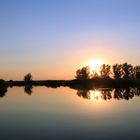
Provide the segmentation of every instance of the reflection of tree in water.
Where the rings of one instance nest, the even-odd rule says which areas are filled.
[[[108,100],[112,99],[112,98],[116,100],[120,100],[124,99],[127,100],[131,99],[135,96],[140,96],[140,87],[136,87],[132,88],[130,87],[126,87],[128,88],[120,88],[110,89],[110,88],[94,90],[83,89],[77,90],[77,94],[78,96],[83,98],[86,99],[94,99],[98,100],[99,99]],[[0,89],[0,97],[4,97],[7,91],[8,86],[1,86]],[[33,87],[29,85],[27,86],[25,86],[24,91],[26,93],[29,95],[33,94],[32,93],[32,89]]]
[[[140,89],[138,88],[133,88],[127,87],[129,88],[121,89],[115,89],[114,92],[114,98],[119,100],[122,99],[128,100],[131,99],[135,96],[140,96]]]
[[[106,90],[79,90],[77,91],[77,95],[86,99],[97,99],[97,101],[100,97],[101,98],[105,100],[108,100],[112,98],[111,93],[111,92],[112,91],[108,90],[104,89]]]
[[[0,97],[4,97],[7,91],[8,86],[7,85],[3,79],[0,79]]]
[[[114,98],[119,100],[122,99],[128,100],[133,98],[134,96],[133,88],[127,87],[129,88],[121,89],[115,89],[114,94]]]
[[[30,86],[25,86],[24,88],[24,92],[28,94],[29,95],[33,94],[32,93],[32,88],[34,87]]]
[[[103,89],[105,90],[101,90],[101,98],[105,100],[109,100],[112,99],[112,90],[110,89]]]
[[[102,89],[97,92],[100,94],[96,94],[96,90],[79,90],[77,91],[77,95],[84,98],[85,99],[98,99],[100,98],[104,100],[109,100],[113,98],[117,100],[123,99],[127,100],[131,99],[135,96],[140,96],[140,88],[135,88],[127,87],[129,88],[124,88],[108,89]],[[92,97],[96,97],[97,98],[92,98]]]
[[[0,87],[0,97],[4,97],[7,91],[8,91],[6,86],[2,87]],[[26,93],[30,95],[32,94],[32,88],[34,87],[30,86],[25,86],[24,91]]]
[[[3,88],[4,87],[0,87],[0,97],[4,97],[7,91],[7,87]]]
[[[81,97],[85,98],[86,99],[90,99],[90,91],[88,90],[78,90],[77,93],[78,96]]]
[[[138,88],[133,88],[133,92],[135,96],[140,96],[140,87]]]

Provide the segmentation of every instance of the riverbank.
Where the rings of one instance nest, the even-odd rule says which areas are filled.
[[[89,89],[98,88],[103,88],[112,87],[110,88],[117,87],[128,87],[126,86],[136,87],[134,86],[139,87],[140,85],[140,80],[126,80],[122,79],[116,80],[110,78],[106,79],[97,78],[95,79],[91,79],[81,80],[77,79],[71,80],[40,80],[24,81],[11,81],[13,80],[7,81],[1,80],[0,83],[0,87],[5,87],[22,86],[45,86],[55,88],[63,86],[65,86],[76,89]]]

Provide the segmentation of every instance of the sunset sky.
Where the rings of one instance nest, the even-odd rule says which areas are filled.
[[[74,78],[76,69],[89,64],[87,62],[98,59],[107,64],[122,63],[127,62],[135,65],[140,64],[140,0],[0,0],[0,78],[5,79],[22,80],[24,75],[29,72],[33,74],[33,79],[70,79]]]

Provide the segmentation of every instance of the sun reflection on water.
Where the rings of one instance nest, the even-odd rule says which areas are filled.
[[[90,95],[90,99],[93,100],[97,100],[101,98],[101,91],[95,90],[91,90],[93,91],[89,91]]]

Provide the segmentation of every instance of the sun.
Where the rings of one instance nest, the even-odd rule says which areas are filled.
[[[103,61],[99,59],[94,59],[90,61],[86,64],[88,65],[90,69],[90,73],[93,73],[93,71],[96,71],[98,74],[100,70],[100,67],[103,63]]]

